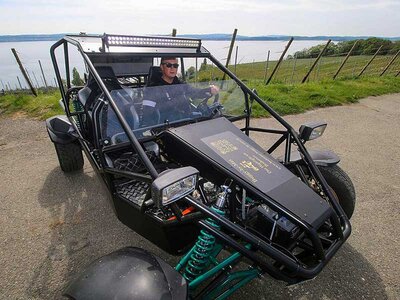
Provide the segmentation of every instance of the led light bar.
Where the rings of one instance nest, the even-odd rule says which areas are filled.
[[[138,47],[151,47],[174,48],[188,48],[195,49],[199,52],[201,45],[201,40],[197,39],[188,39],[169,37],[157,37],[135,36],[113,35],[109,35],[105,34],[103,38],[104,42],[107,47],[115,46]]]

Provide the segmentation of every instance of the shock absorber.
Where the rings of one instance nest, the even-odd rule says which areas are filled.
[[[191,252],[191,255],[189,260],[184,271],[183,275],[188,282],[191,282],[203,273],[205,269],[209,266],[210,262],[210,258],[213,254],[215,243],[216,240],[214,236],[205,230],[201,230],[198,239]],[[220,215],[226,215],[223,209],[225,201],[228,195],[231,191],[228,186],[221,186],[222,190],[217,199],[216,203],[211,208],[212,210]],[[205,221],[216,229],[220,229],[220,227],[213,219],[209,218]]]

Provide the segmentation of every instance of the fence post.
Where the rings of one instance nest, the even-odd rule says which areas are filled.
[[[394,56],[388,64],[384,69],[380,75],[381,76],[384,74],[395,60],[400,53],[400,49]]]
[[[323,57],[322,56],[318,64],[315,74],[314,80],[317,81],[319,80],[320,67],[322,62]]]
[[[329,39],[327,43],[323,49],[321,51],[309,70],[306,75],[303,79],[301,83],[304,83],[307,79],[318,62],[319,60],[320,59],[327,48],[331,41],[331,39]]]
[[[352,72],[352,76],[354,79],[355,75],[355,69],[357,64],[356,60],[354,60]]]
[[[266,80],[267,73],[268,69],[269,61],[270,54],[270,50],[268,50],[266,63],[265,68],[264,79],[264,83]]]
[[[39,83],[35,74],[33,70],[32,73],[36,82],[37,86],[38,90],[40,86],[39,87]]]
[[[29,79],[27,74],[21,62],[15,49],[13,47],[11,50],[15,57],[20,69],[28,84],[32,92],[36,97],[37,95],[37,93],[30,80]]]
[[[225,67],[228,68],[228,67],[230,60],[232,52],[236,37],[237,33],[237,29],[234,29],[234,30],[231,41],[229,49],[226,63]],[[222,89],[223,87],[223,83],[226,77],[226,73],[224,71],[223,76],[221,82],[220,88]]]
[[[297,58],[296,53],[294,56],[293,70],[292,68],[291,82],[293,85],[293,79],[296,66]]]
[[[381,45],[371,59],[364,67],[361,71],[357,77],[357,78],[361,76],[367,68],[375,58],[379,52],[380,50],[383,46],[384,45]]]
[[[43,78],[44,83],[46,88],[48,88],[47,82],[45,77],[44,72],[42,67],[41,62],[42,61],[38,60],[41,71]]]
[[[22,85],[18,76],[17,75],[17,79],[20,86],[21,90],[23,89],[22,86]]]
[[[288,43],[285,48],[280,57],[271,74],[266,83],[267,86],[272,79],[272,78],[277,70],[283,59],[286,53],[294,39],[295,38],[291,37]]]
[[[226,67],[227,69],[230,62],[231,55],[233,50],[233,48],[235,41],[237,33],[237,29],[234,29],[234,30],[231,41],[229,49],[227,59],[225,68]]]
[[[237,63],[238,50],[238,46],[236,46],[235,60],[234,67],[234,73],[237,77],[236,71]]]
[[[353,51],[358,42],[358,40],[356,40],[352,47],[346,56],[342,63],[339,67],[335,74],[334,74],[333,78],[335,81],[335,79],[338,75],[345,64]]]
[[[25,68],[26,73],[29,79],[33,86],[34,86],[34,85],[31,75],[29,73],[27,68]]]

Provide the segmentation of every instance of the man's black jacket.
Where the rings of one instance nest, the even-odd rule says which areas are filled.
[[[188,117],[191,111],[191,107],[189,98],[198,99],[205,98],[211,96],[210,88],[199,89],[195,88],[188,84],[181,82],[176,76],[171,84],[168,83],[160,77],[147,84],[144,92],[143,111],[143,118],[146,124],[147,123],[145,119],[156,110],[160,118],[158,121],[162,123],[166,120],[173,121],[184,117]]]

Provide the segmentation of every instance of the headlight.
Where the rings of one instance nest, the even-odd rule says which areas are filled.
[[[193,192],[196,187],[198,174],[198,170],[192,167],[183,167],[183,168],[168,170],[160,174],[160,176],[156,178],[152,184],[152,197],[154,202],[160,207],[164,206],[182,198],[187,195]]]
[[[299,130],[299,138],[305,141],[312,140],[322,136],[323,133],[327,125],[327,123],[323,122],[311,122],[313,123],[308,123],[301,126]]]

